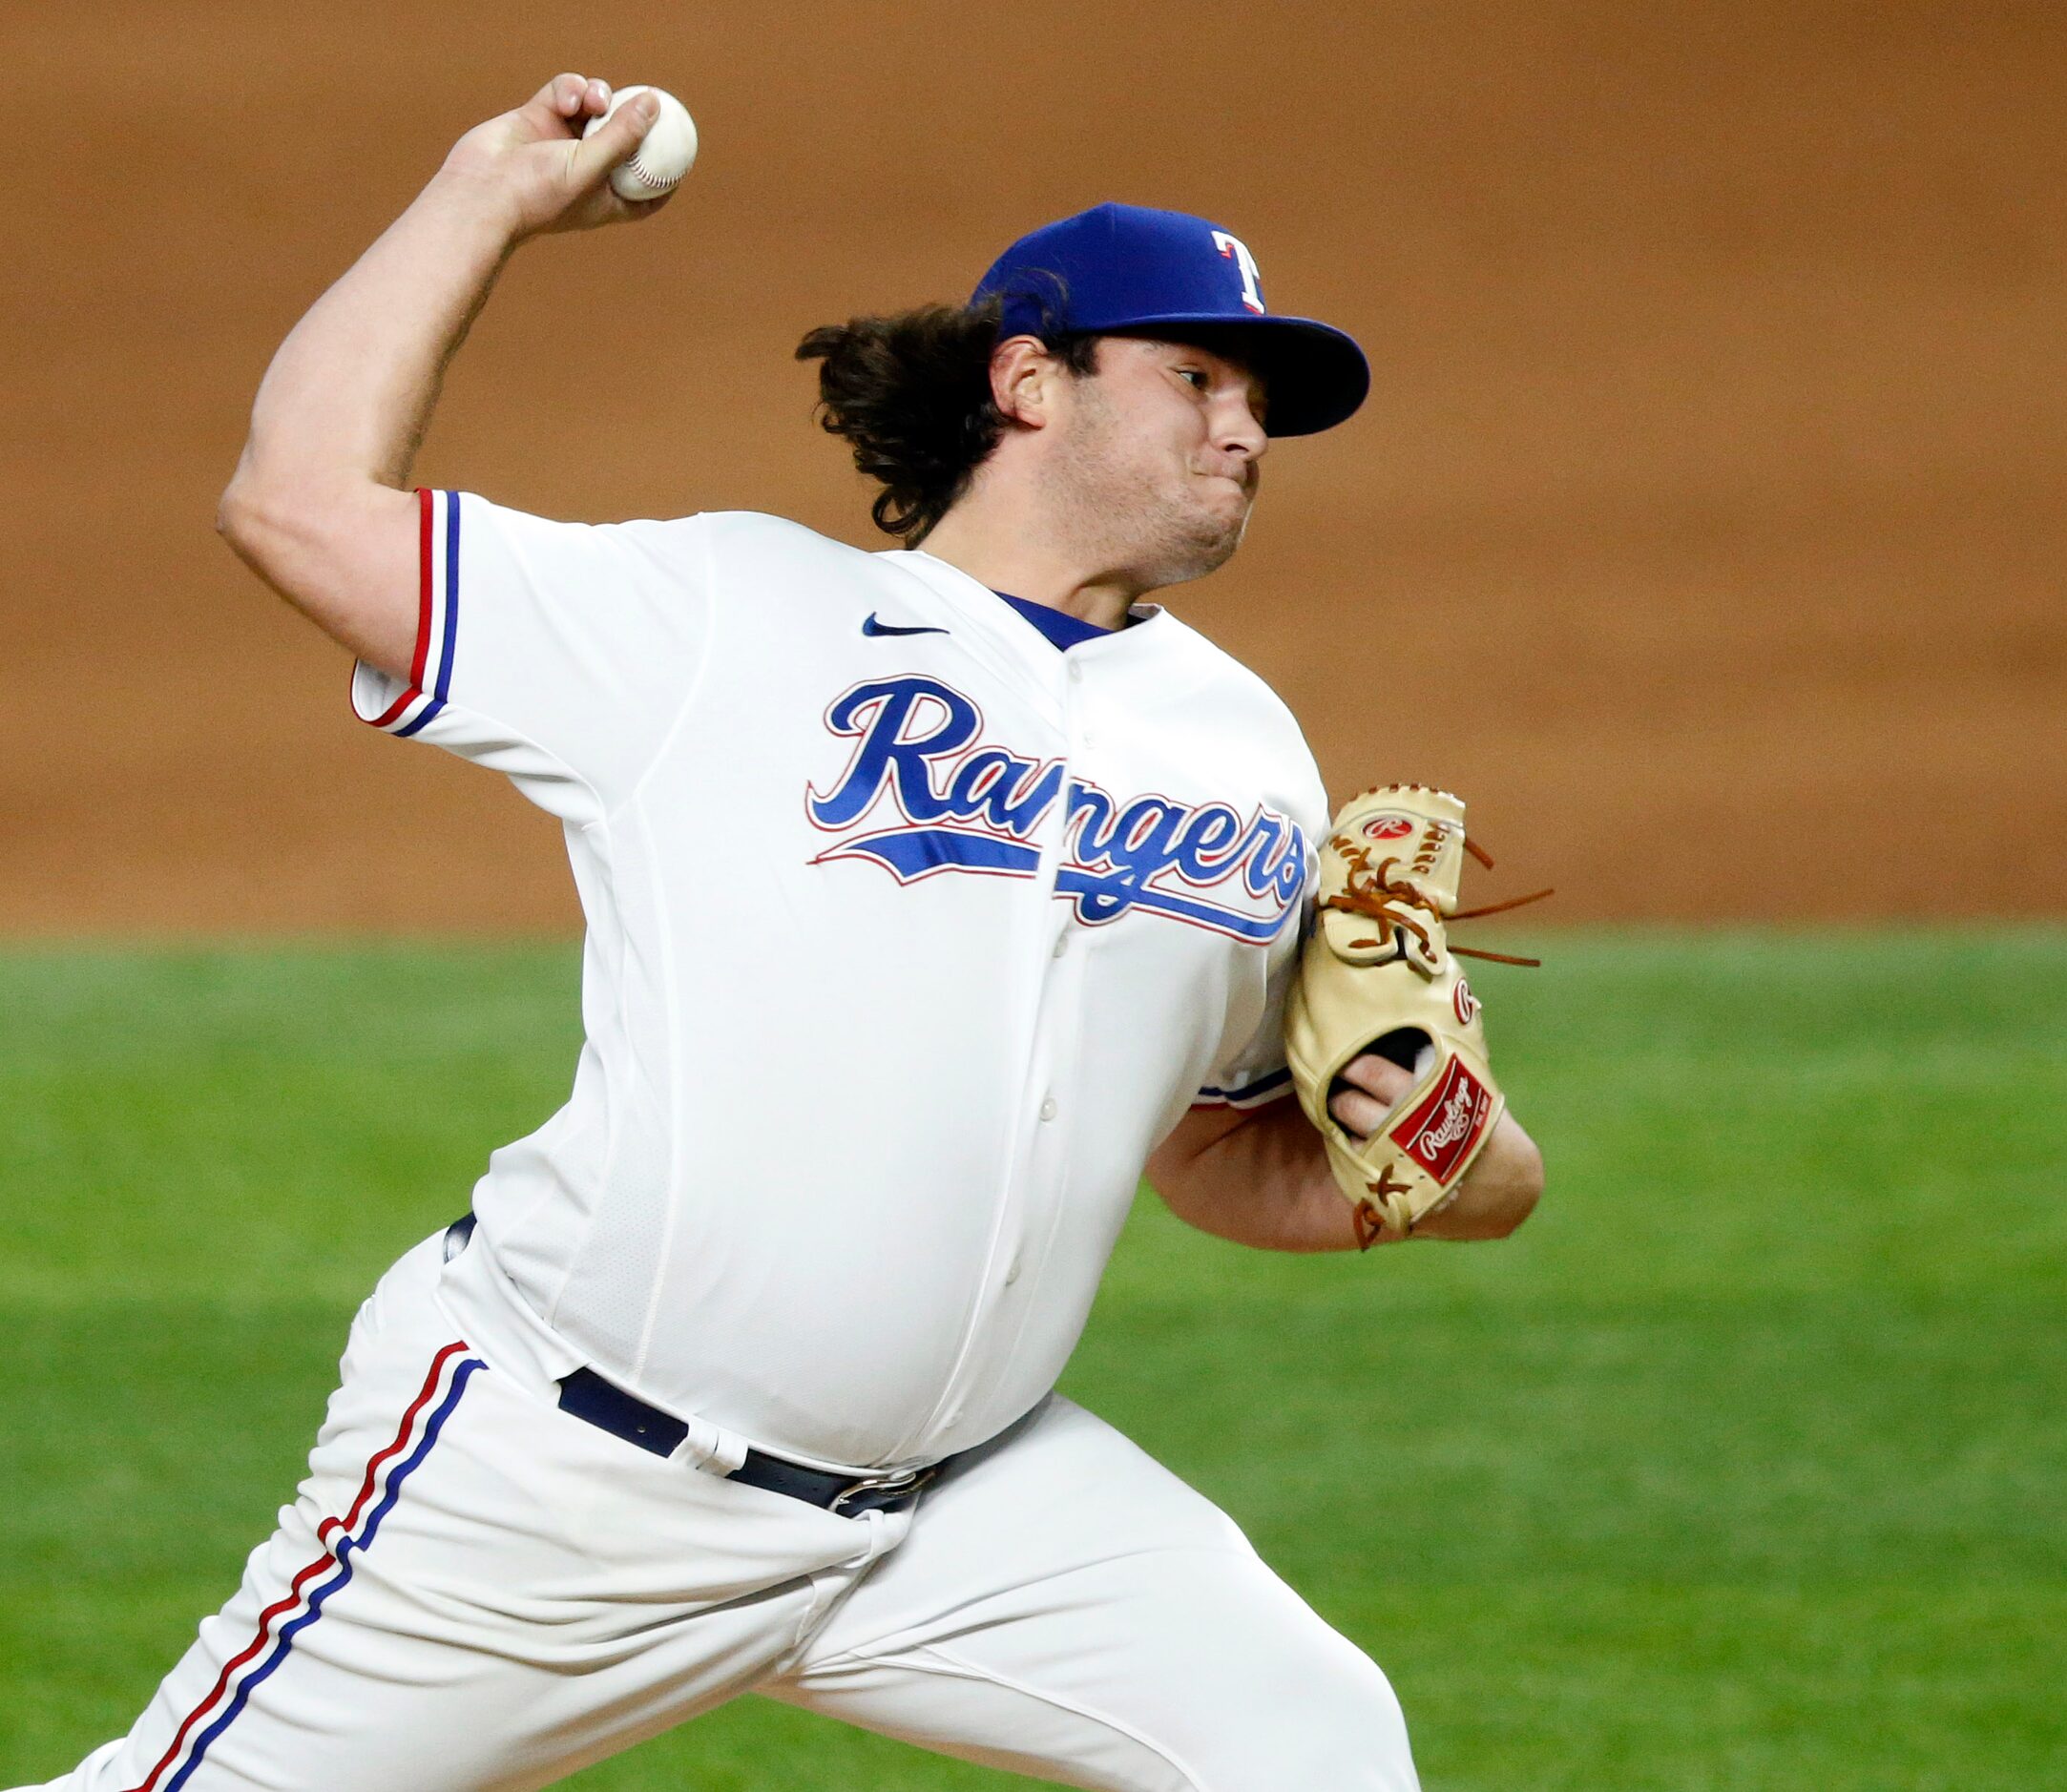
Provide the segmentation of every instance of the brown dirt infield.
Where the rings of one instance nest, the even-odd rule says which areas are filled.
[[[2058,915],[2067,886],[2067,606],[2062,606],[2061,147],[2057,103],[2067,15],[2049,6],[1670,5],[977,9],[937,1],[774,11],[720,0],[639,27],[436,0],[340,9],[138,4],[19,10],[0,30],[21,102],[0,186],[12,225],[7,295],[5,825],[0,929],[16,932],[565,928],[575,917],[553,827],[485,774],[360,729],[343,707],[343,657],[240,572],[210,527],[267,355],[304,306],[407,200],[456,133],[570,64],[679,91],[704,130],[703,166],[651,227],[538,244],[519,257],[457,365],[419,475],[553,514],[593,517],[748,506],[865,540],[865,491],[808,418],[809,378],[788,356],[804,328],[849,311],[962,294],[996,248],[1032,223],[1113,196],[1212,214],[1256,245],[1273,302],[1349,326],[1373,353],[1375,401],[1342,431],[1274,450],[1251,539],[1230,569],[1170,601],[1271,679],[1301,713],[1335,789],[1391,776],[1460,788],[1503,864],[1483,895],[1555,881],[1562,919]]]

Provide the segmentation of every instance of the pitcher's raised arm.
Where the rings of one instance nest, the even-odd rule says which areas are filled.
[[[657,114],[649,94],[628,101],[588,138],[583,127],[610,108],[608,84],[569,73],[553,77],[528,103],[468,131],[417,198],[289,332],[261,385],[243,454],[219,504],[218,526],[240,556],[312,620],[368,664],[401,677],[408,670],[418,620],[419,508],[406,487],[447,366],[512,250],[531,236],[612,222],[653,213],[665,199],[632,204],[611,190],[610,171],[633,154]]]

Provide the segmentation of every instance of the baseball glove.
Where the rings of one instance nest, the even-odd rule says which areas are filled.
[[[1455,960],[1462,955],[1532,966],[1539,961],[1451,946],[1446,924],[1518,906],[1553,893],[1547,890],[1464,911],[1456,907],[1465,852],[1491,867],[1493,861],[1465,832],[1465,802],[1448,792],[1417,784],[1392,784],[1366,791],[1341,808],[1321,855],[1316,919],[1286,1003],[1285,1038],[1289,1068],[1303,1110],[1322,1136],[1336,1181],[1350,1202],[1358,1243],[1365,1250],[1386,1236],[1403,1239],[1450,1199],[1500,1117],[1505,1099],[1492,1074],[1478,1003]],[[1333,1118],[1327,1103],[1346,1066],[1370,1051],[1412,1073],[1416,1081],[1377,1130],[1361,1141]]]

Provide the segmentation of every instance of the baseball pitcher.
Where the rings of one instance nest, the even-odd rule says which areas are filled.
[[[560,821],[586,919],[580,1053],[565,1106],[490,1158],[465,1217],[404,1255],[365,1300],[297,1498],[133,1727],[52,1785],[73,1792],[515,1792],[544,1785],[748,1690],[1036,1779],[1122,1792],[1403,1792],[1417,1782],[1399,1706],[1381,1670],[1274,1575],[1225,1514],[1055,1387],[1142,1175],[1183,1220],[1249,1246],[1300,1252],[1509,1234],[1537,1198],[1542,1164],[1493,1085],[1473,998],[1451,956],[1463,807],[1443,793],[1392,785],[1330,817],[1311,754],[1281,700],[1150,595],[1214,571],[1238,548],[1272,441],[1327,430],[1363,402],[1368,364],[1342,331],[1269,310],[1251,247],[1207,219],[1110,203],[1033,231],[1000,255],[967,302],[811,330],[824,421],[879,483],[880,552],[751,511],[582,527],[407,483],[444,369],[512,251],[535,235],[653,215],[608,185],[655,115],[604,85],[570,73],[462,138],[419,198],[291,331],[265,375],[219,523],[236,552],[354,656],[351,699],[364,721],[493,768]]]

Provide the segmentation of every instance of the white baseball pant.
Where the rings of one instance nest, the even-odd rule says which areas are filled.
[[[306,1479],[223,1612],[209,1618],[128,1737],[101,1747],[49,1792],[518,1792],[544,1785],[749,1690],[948,1754],[1074,1786],[1141,1792],[1407,1792],[1417,1785],[1399,1705],[1382,1672],[1269,1572],[1230,1519],[1099,1419],[1057,1395],[945,1473],[909,1511],[845,1516],[649,1453],[556,1408],[553,1390],[458,1341],[432,1296],[443,1240],[430,1239],[393,1266],[359,1313]]]

